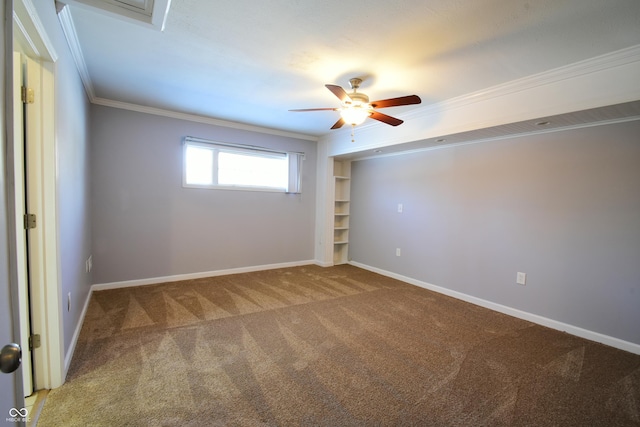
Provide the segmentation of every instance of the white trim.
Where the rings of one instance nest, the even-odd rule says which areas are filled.
[[[304,260],[282,263],[243,267],[228,269],[176,275],[126,281],[97,284],[92,285],[91,292],[96,291],[129,287],[141,286],[196,279],[211,277],[260,271],[309,265],[315,264],[315,260]]]
[[[449,143],[393,152],[371,155],[367,155],[351,157],[352,161],[357,161],[390,157],[412,154],[428,151],[452,148],[475,144],[493,142],[503,140],[511,140],[517,138],[532,136],[543,134],[552,133],[607,125],[623,123],[640,120],[640,116],[630,116],[621,118],[576,124],[556,127],[548,129],[542,129],[534,131],[515,133],[485,138],[472,139],[467,141]]]
[[[79,337],[81,332],[92,295],[93,289],[91,288],[87,296],[75,330],[72,338],[66,355],[64,361],[64,379],[67,376]]]
[[[266,265],[229,269],[197,273],[161,277],[155,278],[100,284],[95,284],[91,287],[86,299],[77,325],[68,350],[64,363],[64,375],[67,375],[72,360],[91,299],[94,291],[141,286],[202,278],[234,274],[268,270],[318,264],[310,259],[306,261],[301,261]],[[324,265],[325,268],[331,265]]]
[[[426,289],[486,308],[547,327],[600,343],[636,354],[640,354],[640,344],[630,342],[561,322],[541,316],[523,311],[442,287],[425,282],[354,261],[350,261],[349,264],[354,266],[389,277]]]
[[[259,153],[263,153],[279,155],[298,154],[305,156],[305,152],[289,151],[270,148],[261,146],[226,142],[190,136],[186,136],[183,140],[183,144],[190,144],[199,145],[205,147],[222,147],[225,149],[238,149],[239,152]]]
[[[533,75],[528,76],[457,97],[446,100],[438,104],[428,105],[409,112],[404,116],[412,119],[418,116],[431,115],[437,111],[454,109],[480,102],[507,96],[519,92],[571,79],[616,67],[640,61],[640,45],[630,47],[612,52]]]
[[[408,121],[430,123],[433,117],[453,117],[435,126],[429,126],[421,131],[406,125],[398,132],[388,133],[388,127],[373,121],[357,126],[362,140],[369,140],[369,146],[349,145],[341,150],[337,147],[330,147],[330,155],[342,155],[361,150],[386,146],[496,125],[526,120],[531,118],[554,115],[635,100],[640,96],[640,87],[618,89],[637,74],[635,65],[640,61],[640,44],[609,53],[449,99],[419,107],[399,116]],[[63,30],[86,91],[91,103],[105,106],[218,126],[314,141],[325,139],[330,143],[343,142],[349,130],[333,131],[321,137],[246,124],[96,97],[68,7],[64,7],[59,14]],[[596,79],[597,84],[591,85],[592,93],[575,100],[575,92],[584,93],[582,89],[567,85],[562,90],[568,100],[563,104],[554,105],[554,110],[549,110],[547,92],[557,94],[556,85],[573,80],[581,81],[585,78]],[[489,112],[483,115],[472,114],[481,118],[459,120],[467,107],[477,112],[477,103],[497,104],[484,106],[480,109]],[[527,92],[525,105],[531,104],[525,112],[504,108],[504,102],[522,104],[520,96]],[[624,78],[619,82],[618,72],[622,72]]]
[[[500,125],[634,101],[640,99],[640,87],[637,83],[637,76],[640,71],[640,44],[631,47],[540,73],[436,103],[422,106],[397,116],[407,121],[401,128],[393,128],[372,121],[357,127],[355,143],[351,141],[348,128],[321,136],[320,140],[329,143],[328,155],[337,156],[377,148],[428,139]],[[549,99],[556,100],[550,103]]]
[[[58,13],[58,17],[66,40],[75,63],[86,93],[90,101],[94,103],[95,97],[95,93],[90,76],[77,34],[70,9],[67,5],[63,5],[62,9]]]
[[[272,135],[318,142],[318,137],[310,135],[229,121],[192,114],[157,108],[97,97],[94,88],[76,31],[71,12],[69,7],[63,7],[58,14],[59,19],[77,69],[90,102],[93,104],[171,118],[194,122]],[[167,11],[171,2],[167,1]]]
[[[171,0],[155,0],[153,6],[153,10],[151,18],[151,25],[155,28],[159,29],[160,31],[164,31],[165,26],[171,4]]]
[[[13,19],[16,24],[19,34],[23,36],[28,42],[28,46],[32,52],[25,52],[32,56],[49,61],[53,62],[57,61],[58,57],[52,43],[47,35],[43,25],[31,0],[16,0],[14,4]]]
[[[35,89],[42,96],[38,98],[40,127],[38,132],[41,168],[38,180],[41,188],[38,203],[42,209],[38,217],[37,239],[40,246],[37,261],[42,269],[41,280],[31,285],[32,293],[32,327],[34,332],[41,334],[42,342],[40,349],[34,349],[34,375],[36,389],[59,387],[64,382],[63,367],[64,351],[63,328],[60,299],[61,274],[58,256],[59,252],[57,209],[57,174],[55,128],[55,62],[58,57],[31,0],[15,0],[13,19],[19,21],[14,30],[27,45],[20,45],[17,50],[26,49],[23,53],[39,63],[41,73]]]
[[[314,263],[319,266],[322,267],[331,267],[335,265],[331,262],[327,262],[319,260],[315,260]]]
[[[124,102],[97,97],[93,85],[77,34],[69,6],[65,6],[58,14],[59,20],[82,82],[87,96],[92,104],[133,111],[164,117],[199,123],[273,135],[312,141],[317,141],[318,137],[309,135],[245,124],[202,116]]]
[[[290,152],[252,145],[236,144],[188,136],[183,139],[182,188],[217,190],[248,191],[294,194],[300,194],[300,184],[301,176],[300,159],[304,160],[305,152]],[[221,156],[226,154],[250,156],[277,161],[269,167],[286,173],[286,182],[281,182],[282,186],[235,183],[237,184],[220,184],[219,177]],[[207,150],[212,156],[208,163],[211,167],[211,173],[208,183],[188,183],[189,160],[188,151],[190,147]],[[202,154],[197,161],[201,161],[203,157],[203,152]],[[291,161],[293,156],[295,160]]]
[[[96,97],[91,103],[98,105],[139,112],[148,114],[194,122],[243,130],[260,133],[312,141],[317,141],[318,137],[305,134],[297,133],[252,125],[218,119],[192,114],[184,113],[168,110],[153,107],[143,106],[135,104]]]
[[[170,8],[171,0],[146,0],[143,8],[125,3],[127,2],[98,0],[67,0],[65,1],[75,6],[99,13],[134,24],[141,25],[147,28],[163,31],[167,17]]]
[[[333,172],[333,159],[327,155],[328,142],[320,141],[317,145],[316,170],[316,189],[315,228],[314,239],[315,243],[314,254],[317,264],[324,267],[328,267],[333,265],[333,211],[335,203],[333,197],[333,185],[334,181]]]
[[[63,320],[61,310],[61,286],[62,282],[59,255],[59,227],[57,203],[58,197],[57,148],[55,136],[55,78],[54,73],[55,65],[50,62],[43,62],[41,66],[41,92],[42,96],[41,107],[41,167],[40,176],[42,212],[43,219],[39,220],[38,228],[42,245],[42,251],[41,261],[44,268],[42,285],[38,291],[43,297],[42,306],[44,310],[38,318],[40,323],[39,327],[43,334],[42,343],[45,361],[44,370],[45,374],[44,378],[39,378],[36,374],[36,388],[57,388],[64,383],[63,369],[64,357]],[[34,321],[34,328],[38,326]]]

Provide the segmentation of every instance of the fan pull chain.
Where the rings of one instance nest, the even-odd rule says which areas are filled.
[[[355,125],[353,124],[352,123],[351,138],[352,138],[351,141],[352,143],[355,142],[354,133],[355,129]]]

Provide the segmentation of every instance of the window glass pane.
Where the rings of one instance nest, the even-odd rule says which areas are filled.
[[[186,173],[186,184],[205,185],[209,185],[213,184],[213,150],[201,147],[190,145],[186,147],[185,161]]]
[[[260,156],[221,151],[218,155],[218,185],[231,185],[265,187],[279,188],[286,189],[288,181],[288,164],[286,156],[281,157],[265,156]]]

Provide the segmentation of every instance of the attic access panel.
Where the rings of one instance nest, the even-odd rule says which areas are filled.
[[[107,12],[110,16],[140,23],[148,24],[162,31],[164,26],[170,5],[170,0],[69,0],[68,4],[76,5],[81,7],[85,7],[102,12]]]

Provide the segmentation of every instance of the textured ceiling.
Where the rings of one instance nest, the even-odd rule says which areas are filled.
[[[411,110],[628,47],[640,44],[640,1],[636,0],[373,0],[324,1],[296,0],[251,1],[172,0],[163,31],[113,17],[96,9],[69,5],[92,92],[96,98],[117,101],[309,135],[324,135],[337,118],[336,112],[292,113],[289,108],[338,107],[339,101],[323,85],[327,83],[338,84],[346,88],[350,77],[366,77],[361,88],[372,100],[414,94],[422,97],[423,105],[385,109],[385,114],[400,115]]]

